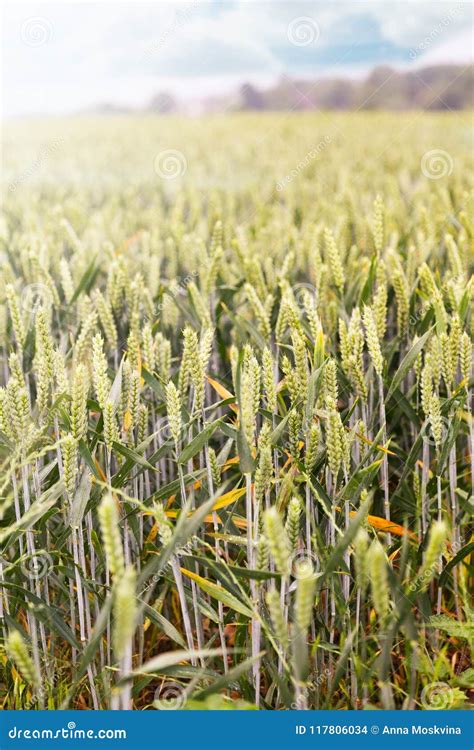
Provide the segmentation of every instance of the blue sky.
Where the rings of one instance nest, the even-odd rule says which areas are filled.
[[[69,113],[106,101],[137,107],[147,102],[157,90],[166,90],[189,101],[231,91],[246,80],[267,86],[282,75],[310,78],[333,75],[361,77],[376,64],[387,64],[403,69],[441,62],[468,63],[472,58],[472,4],[462,2],[361,0],[321,2],[230,0],[189,0],[182,2],[68,2],[4,3],[2,14],[2,70],[3,85],[2,114],[8,117],[39,113]]]

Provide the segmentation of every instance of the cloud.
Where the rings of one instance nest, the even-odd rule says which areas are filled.
[[[201,0],[186,0],[182,2],[118,2],[8,3],[3,10],[3,56],[4,111],[10,115],[39,111],[48,112],[73,111],[101,101],[118,101],[138,106],[165,84],[184,96],[209,95],[225,89],[225,80],[231,87],[246,79],[258,82],[284,75],[307,77],[335,73],[359,75],[378,63],[404,67],[429,62],[462,62],[469,59],[472,41],[465,31],[471,22],[472,8],[468,3],[411,0],[383,2],[296,2],[277,0],[262,2],[205,2]],[[21,35],[25,21],[32,18],[45,19],[52,29],[51,39],[41,45],[27,45]],[[319,30],[314,41],[306,45],[293,44],[288,32],[289,24],[303,17],[312,19]],[[429,36],[431,41],[414,59],[410,52]]]

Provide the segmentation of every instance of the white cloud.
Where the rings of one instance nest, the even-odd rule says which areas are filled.
[[[3,11],[3,108],[6,115],[34,112],[68,112],[108,100],[139,107],[160,88],[169,88],[183,96],[198,96],[220,93],[246,79],[261,82],[281,74],[317,76],[330,72],[360,75],[374,63],[403,64],[402,57],[406,50],[406,65],[418,65],[422,62],[463,62],[469,58],[473,43],[464,30],[469,26],[472,10],[468,3],[409,0],[333,2],[295,2],[280,0],[261,2],[206,2],[202,0],[186,0],[182,2],[79,2],[64,0],[60,3],[7,3]],[[314,18],[321,30],[315,46],[296,47],[287,40],[288,23],[299,15]],[[42,46],[30,46],[22,40],[22,24],[31,17],[45,18],[52,27],[52,38]],[[407,51],[417,46],[439,26],[441,30],[411,64]],[[359,58],[345,54],[353,48],[360,52]]]

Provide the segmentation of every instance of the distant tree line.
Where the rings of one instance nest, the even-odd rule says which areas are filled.
[[[201,112],[285,110],[298,111],[323,109],[336,110],[375,110],[379,109],[398,110],[420,109],[425,110],[454,110],[474,108],[474,66],[446,65],[438,65],[407,72],[401,72],[387,66],[378,66],[363,80],[343,78],[325,78],[300,80],[283,77],[272,87],[262,90],[250,82],[243,84],[238,92],[214,96],[192,103],[181,101],[166,91],[158,92],[142,111],[159,114],[169,114],[193,111]],[[96,111],[106,114],[123,114],[132,110],[109,103],[99,106]]]
[[[325,109],[341,110],[354,109],[384,109],[399,110],[414,109],[435,110],[472,108],[474,104],[474,66],[439,65],[410,72],[400,72],[385,66],[376,67],[366,79],[361,81],[339,78],[312,80],[291,80],[283,78],[274,87],[261,91],[251,84],[244,84],[240,90],[240,108],[251,110],[302,110]]]

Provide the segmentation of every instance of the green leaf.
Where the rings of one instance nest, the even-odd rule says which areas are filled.
[[[78,528],[81,524],[90,495],[91,487],[90,475],[87,471],[83,471],[79,484],[72,500],[69,517],[70,526],[73,527]]]
[[[336,570],[343,561],[344,555],[346,551],[353,541],[359,528],[367,517],[370,499],[367,499],[361,506],[355,517],[353,517],[348,527],[343,536],[336,545],[324,567],[323,574],[325,579]]]
[[[61,616],[61,611],[54,608],[41,598],[37,596],[27,588],[6,581],[2,581],[2,586],[13,591],[17,592],[22,599],[28,599],[31,604],[33,613],[36,618],[45,625],[51,627],[57,634],[62,641],[65,641],[75,648],[80,648],[80,645],[69,626],[64,621]]]
[[[182,451],[178,459],[178,463],[183,464],[187,462],[203,448],[217,428],[221,423],[223,421],[219,419],[214,422],[206,426]]]
[[[168,621],[163,615],[147,604],[144,604],[144,615],[154,622],[163,632],[166,635],[173,641],[185,649],[187,645],[181,635],[171,622]]]
[[[177,665],[184,661],[189,661],[193,658],[209,658],[222,655],[222,649],[217,648],[213,649],[189,650],[180,650],[163,653],[151,659],[135,670],[121,679],[120,685],[136,676],[151,673],[159,674],[163,670],[175,665]]]
[[[367,304],[370,298],[374,284],[376,276],[377,259],[375,255],[372,258],[368,274],[364,285],[361,291],[359,301],[359,305],[361,308],[366,304]]]
[[[141,374],[146,384],[150,386],[155,393],[159,396],[160,400],[164,402],[166,400],[166,396],[165,391],[162,385],[158,379],[143,366],[142,366],[141,370]]]
[[[474,541],[464,546],[447,564],[444,568],[440,575],[439,580],[439,586],[442,587],[446,585],[450,572],[468,555],[474,551]]]
[[[428,340],[432,334],[432,329],[430,329],[414,344],[404,358],[392,379],[385,401],[387,404],[396,389],[401,383],[413,365]]]
[[[153,471],[157,471],[156,467],[155,467],[150,463],[141,455],[137,452],[120,443],[114,442],[113,447],[114,451],[122,455],[134,463],[139,465],[149,470]]]
[[[186,576],[197,583],[199,587],[211,596],[237,612],[247,617],[251,618],[253,615],[252,611],[238,600],[235,596],[231,594],[225,589],[189,570],[181,568],[181,572]]]
[[[28,510],[22,515],[20,519],[4,529],[0,531],[0,543],[2,543],[9,537],[17,532],[22,532],[32,528],[56,503],[63,491],[62,484],[57,484],[43,494],[38,500],[34,501]]]
[[[202,701],[212,694],[227,688],[232,683],[236,681],[241,675],[246,673],[255,662],[262,658],[265,653],[264,650],[258,654],[245,660],[232,669],[226,674],[223,675],[209,686],[198,692],[194,696],[197,701]]]
[[[83,275],[72,297],[69,302],[69,309],[71,307],[79,296],[84,291],[88,292],[90,289],[99,270],[99,267],[95,265],[97,256],[94,256]]]

